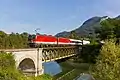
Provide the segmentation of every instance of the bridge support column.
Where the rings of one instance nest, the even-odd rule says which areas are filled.
[[[45,72],[44,71],[42,64],[42,51],[43,49],[42,48],[38,48],[37,50],[36,57],[36,71],[35,76],[41,75]]]

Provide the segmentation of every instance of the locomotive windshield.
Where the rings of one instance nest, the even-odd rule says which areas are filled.
[[[35,39],[36,35],[29,35],[28,38],[29,41],[33,39]]]

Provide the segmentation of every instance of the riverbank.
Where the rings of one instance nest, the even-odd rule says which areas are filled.
[[[66,62],[61,62],[60,65],[62,69],[62,72],[58,74],[53,77],[53,80],[58,80],[56,79],[63,80],[72,80],[78,76],[82,73],[87,73],[89,69],[90,64],[86,63],[75,63],[71,61],[64,61]]]

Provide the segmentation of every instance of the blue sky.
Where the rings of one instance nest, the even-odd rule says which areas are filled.
[[[115,17],[118,15],[120,15],[120,0],[0,0],[0,30],[2,30],[8,33],[12,32],[16,32],[23,33],[21,32],[35,33],[34,29],[39,28],[41,29],[37,32],[44,34],[51,34],[53,35],[59,32],[65,31],[69,31],[74,29],[78,27],[86,20],[94,16],[103,16],[107,15],[111,17]]]

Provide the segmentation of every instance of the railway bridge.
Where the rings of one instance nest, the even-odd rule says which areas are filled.
[[[55,47],[41,48],[37,48],[21,49],[9,49],[5,50],[7,49],[0,50],[0,51],[4,51],[8,53],[12,53],[14,56],[16,63],[16,68],[23,71],[24,74],[31,74],[31,73],[35,75],[35,76],[40,75],[44,73],[44,69],[42,65],[42,63],[50,61],[57,60],[73,56],[79,53],[80,52],[80,48],[82,47],[78,46],[70,46],[68,47]]]

